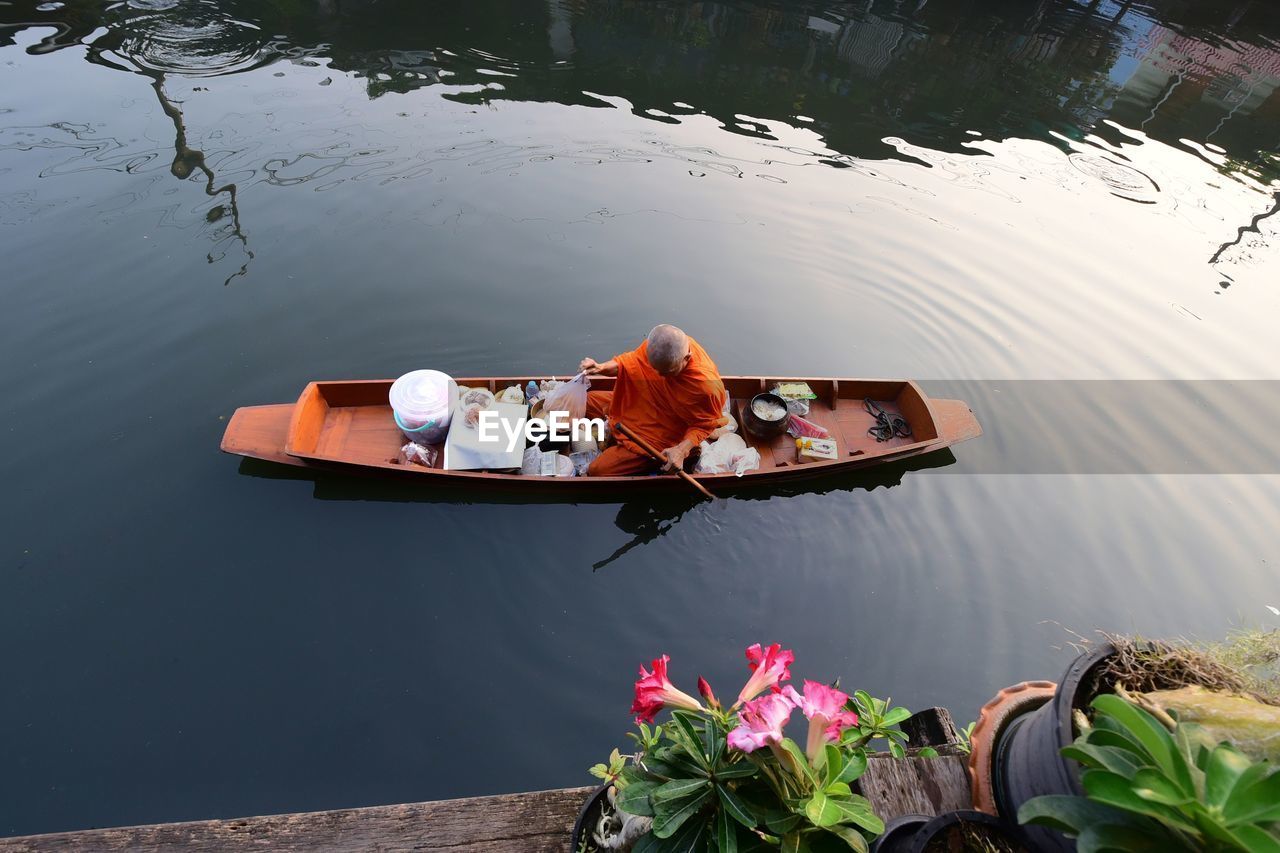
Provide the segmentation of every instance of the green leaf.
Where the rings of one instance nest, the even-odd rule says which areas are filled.
[[[1224,745],[1210,751],[1204,761],[1205,781],[1204,800],[1206,804],[1221,808],[1226,804],[1241,775],[1250,768],[1251,763],[1248,758],[1231,747]]]
[[[905,750],[901,744],[893,740],[888,741],[889,751],[894,758],[905,758]]]
[[[866,838],[854,828],[841,825],[838,825],[826,828],[826,831],[836,835],[844,841],[849,848],[860,853],[868,853],[869,848]]]
[[[884,822],[874,811],[869,801],[857,794],[845,799],[832,800],[841,813],[841,823],[851,823],[875,835],[881,835],[884,831]]]
[[[803,816],[795,813],[788,809],[771,809],[762,813],[761,818],[767,828],[773,833],[779,835],[785,835],[793,831],[803,820]]]
[[[1186,795],[1171,781],[1166,778],[1162,773],[1154,768],[1147,767],[1139,770],[1133,775],[1132,786],[1135,794],[1145,800],[1170,806],[1177,807],[1192,802],[1193,798]]]
[[[921,748],[916,752],[917,757],[928,758],[937,758],[939,755],[938,751],[932,747],[926,746]]]
[[[686,712],[675,711],[672,715],[684,737],[680,739],[682,744],[688,751],[692,759],[700,766],[709,770],[710,766],[708,759],[703,753],[701,737],[694,719]]]
[[[1251,853],[1280,853],[1280,839],[1271,833],[1260,827],[1252,825],[1246,825],[1233,828],[1231,833],[1241,847]]]
[[[1183,840],[1162,831],[1158,824],[1154,824],[1145,830],[1138,827],[1109,824],[1090,826],[1076,838],[1076,853],[1163,853],[1180,848],[1184,850],[1191,849]]]
[[[712,830],[709,821],[700,819],[687,821],[679,832],[668,843],[664,849],[668,853],[706,853]]]
[[[1187,764],[1169,732],[1163,725],[1147,712],[1113,694],[1103,694],[1095,698],[1091,704],[1101,712],[1116,719],[1142,746],[1159,769],[1188,796],[1196,796],[1196,791]]]
[[[703,736],[703,742],[712,768],[718,763],[724,752],[726,746],[725,737],[718,726],[709,721],[704,723]]]
[[[617,802],[618,807],[631,814],[650,817],[654,816],[651,794],[660,787],[661,783],[649,781],[641,781],[628,784],[618,795]]]
[[[737,839],[737,824],[727,810],[720,810],[717,815],[715,824],[716,832],[716,846],[719,853],[737,853],[738,848]]]
[[[1088,742],[1081,738],[1059,751],[1062,756],[1076,761],[1086,768],[1105,769],[1131,779],[1136,771],[1144,766],[1133,752],[1114,746],[1106,746]]]
[[[1280,769],[1275,770],[1259,781],[1253,781],[1252,777],[1259,774],[1254,768],[1250,768],[1239,780],[1230,798],[1223,806],[1223,816],[1229,826],[1249,822],[1273,822],[1280,821]],[[1256,767],[1270,768],[1269,763],[1259,761]]]
[[[845,760],[839,748],[831,744],[826,744],[822,752],[823,762],[823,778],[824,784],[829,784],[837,780],[842,771]]]
[[[845,766],[836,781],[847,783],[851,783],[862,776],[867,767],[867,757],[864,750],[859,749],[848,754]]]
[[[847,783],[839,782],[832,782],[822,790],[828,797],[847,797],[852,796],[852,791],[850,787]]]
[[[807,756],[793,740],[789,738],[783,738],[780,745],[792,758],[801,772],[806,775],[812,784],[817,785],[818,781],[816,774],[810,765]]]
[[[1111,807],[1081,797],[1066,795],[1046,795],[1033,798],[1022,804],[1017,813],[1018,823],[1045,826],[1065,833],[1078,835],[1090,826],[1106,824],[1127,825],[1137,824],[1142,825],[1152,823],[1149,819],[1128,814]]]
[[[748,829],[755,829],[757,822],[755,817],[745,802],[725,786],[719,785],[716,789],[724,811]]]
[[[660,838],[670,838],[687,821],[701,809],[711,795],[710,788],[704,786],[703,791],[682,799],[660,801],[654,800],[654,817],[651,832]]]
[[[897,707],[888,711],[880,722],[882,727],[886,727],[896,725],[910,717],[911,713],[907,708],[901,707]]]
[[[805,853],[808,849],[808,845],[800,832],[796,831],[787,833],[783,838],[781,845],[781,853]]]
[[[744,778],[756,775],[758,771],[757,767],[749,761],[742,761],[737,763],[727,765],[723,764],[715,768],[713,776],[718,780],[731,780]]]
[[[1144,799],[1136,793],[1130,782],[1123,777],[1105,770],[1087,770],[1082,777],[1082,784],[1089,798],[1094,801],[1130,812],[1154,817],[1171,825],[1187,830],[1194,830],[1194,826],[1174,808]]]
[[[815,791],[805,805],[804,810],[806,816],[810,822],[819,827],[827,827],[835,825],[841,821],[841,811],[834,801],[821,791]]]
[[[675,779],[662,784],[653,792],[653,800],[655,805],[661,802],[678,799],[692,795],[710,784],[708,780],[702,779]]]

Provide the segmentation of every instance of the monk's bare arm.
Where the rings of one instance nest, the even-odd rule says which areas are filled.
[[[602,363],[598,362],[591,358],[584,358],[580,363],[580,370],[590,375],[616,376],[619,368],[618,362],[615,358]]]

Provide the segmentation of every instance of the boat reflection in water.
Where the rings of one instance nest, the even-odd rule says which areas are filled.
[[[496,491],[479,493],[472,489],[447,485],[427,490],[413,483],[310,468],[291,467],[251,458],[242,458],[237,471],[243,476],[273,480],[308,481],[314,483],[313,498],[322,501],[341,501],[473,505],[545,505],[548,498]],[[899,486],[907,474],[952,466],[957,460],[950,448],[933,453],[793,485],[787,488],[761,487],[738,491],[720,500],[739,501],[758,501],[808,495],[839,495],[861,490],[866,492]],[[660,539],[696,508],[708,505],[702,497],[691,495],[655,495],[620,503],[613,523],[617,529],[631,538],[613,552],[592,564],[593,571],[607,567],[635,549]],[[606,505],[618,503],[615,498],[589,495],[574,496],[572,503]]]

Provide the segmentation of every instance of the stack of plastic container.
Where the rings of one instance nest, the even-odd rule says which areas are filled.
[[[422,445],[433,445],[442,443],[447,436],[452,414],[456,406],[458,397],[456,382],[448,375],[439,371],[426,369],[413,371],[402,376],[394,382],[389,392],[389,400],[398,426],[409,440]]]

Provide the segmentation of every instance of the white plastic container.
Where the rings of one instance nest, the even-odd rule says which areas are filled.
[[[456,382],[447,374],[434,370],[416,370],[402,376],[393,383],[389,392],[389,400],[397,425],[409,440],[421,445],[433,445],[442,443],[447,436],[452,414],[457,405],[458,393]]]

